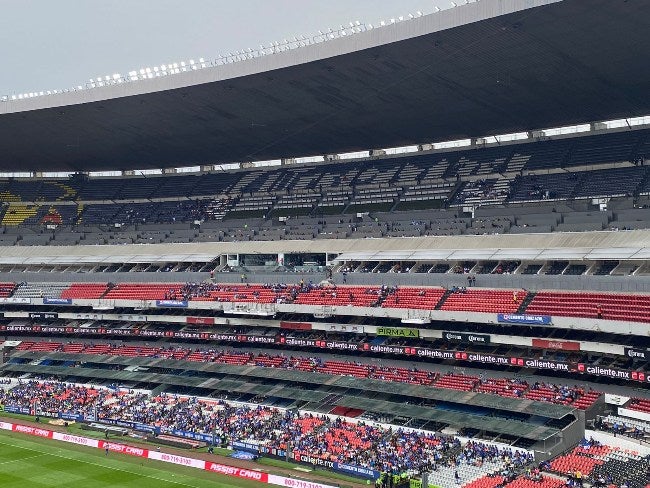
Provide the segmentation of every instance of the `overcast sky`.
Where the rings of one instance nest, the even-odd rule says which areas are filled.
[[[355,21],[374,24],[380,20],[416,12],[431,13],[435,7],[446,8],[451,6],[451,0],[137,0],[0,0],[0,95],[34,91],[60,89],[84,84],[90,78],[118,73],[125,75],[135,69],[202,57],[209,59],[230,51],[253,48],[298,35],[314,35],[319,30]]]

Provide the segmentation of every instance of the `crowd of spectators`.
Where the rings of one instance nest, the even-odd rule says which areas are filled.
[[[384,472],[398,473],[431,469],[444,465],[477,464],[485,460],[508,459],[522,465],[532,461],[524,451],[504,450],[477,442],[469,442],[463,447],[457,438],[421,431],[416,431],[350,422],[340,418],[256,405],[235,404],[221,400],[203,399],[166,394],[151,397],[142,393],[130,392],[120,395],[108,388],[96,388],[51,381],[29,381],[24,382],[9,391],[0,391],[0,400],[3,404],[32,407],[36,401],[41,415],[55,415],[63,412],[86,416],[97,411],[98,421],[119,420],[159,427],[162,433],[177,431],[214,435],[221,439],[244,441],[273,449],[280,449],[329,461],[356,465]]]
[[[11,405],[22,409],[27,408],[42,415],[55,415],[59,413],[86,417],[94,413],[96,407],[107,409],[130,401],[134,398],[133,394],[124,393],[110,389],[81,386],[53,381],[30,381],[20,381],[16,387],[6,390],[0,390],[0,403],[4,405]]]

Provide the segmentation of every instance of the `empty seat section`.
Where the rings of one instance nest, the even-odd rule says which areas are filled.
[[[128,283],[123,283],[117,285],[104,295],[106,299],[148,300],[182,300],[181,290],[182,284],[176,284]]]
[[[517,311],[526,294],[525,290],[490,290],[469,288],[459,290],[450,294],[446,299],[441,308],[442,310],[455,311],[466,311],[496,313],[512,313]]]
[[[538,292],[526,309],[526,313],[533,314],[553,315],[588,318],[599,318],[611,320],[620,320],[644,322],[650,322],[650,295],[588,292],[565,292],[548,290]]]
[[[103,295],[107,290],[109,286],[105,283],[76,283],[61,292],[61,298],[82,299],[97,299],[103,296]]]
[[[403,308],[418,309],[433,310],[436,306],[444,294],[445,290],[441,288],[425,288],[401,287],[394,293],[389,294],[383,302],[381,307],[390,308]]]

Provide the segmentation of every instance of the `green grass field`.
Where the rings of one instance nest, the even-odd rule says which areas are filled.
[[[0,431],[0,488],[38,488],[42,487],[93,488],[110,487],[171,488],[189,487],[202,488],[261,488],[260,483],[217,475],[199,470],[119,454],[111,452],[108,456],[101,450],[44,439],[40,439],[6,431]]]

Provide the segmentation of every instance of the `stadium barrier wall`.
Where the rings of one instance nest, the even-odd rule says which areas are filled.
[[[262,483],[292,488],[339,488],[331,485],[274,475],[254,470],[250,470],[228,465],[207,461],[135,447],[124,444],[111,442],[63,433],[26,425],[0,422],[0,429],[24,434],[93,448],[106,449],[111,452],[116,452],[127,455],[145,458],[198,469],[233,477],[255,481]]]
[[[530,290],[549,289],[582,291],[587,289],[593,291],[632,292],[650,292],[650,277],[646,276],[544,275],[491,275],[476,274],[477,285],[482,287],[501,288],[525,288]],[[370,285],[379,286],[383,284],[403,286],[467,286],[467,275],[461,274],[397,273],[348,273],[346,280],[348,285]],[[269,283],[296,283],[301,280],[319,282],[325,277],[324,273],[247,273],[250,282]],[[25,271],[20,273],[19,281],[36,282],[77,282],[81,279],[79,273],[41,273]],[[155,273],[156,282],[178,283],[189,282],[200,282],[210,277],[209,273],[195,273],[173,272],[171,273]],[[135,272],[110,273],[112,282],[136,283],[148,281],[153,273]],[[240,283],[240,273],[215,273],[214,281],[222,283]],[[105,283],[108,279],[104,273],[83,273],[83,282],[98,282]],[[17,273],[0,273],[0,281],[7,282],[17,281]],[[337,283],[342,284],[342,275],[334,272],[334,279]]]
[[[34,321],[54,319],[120,321],[208,326],[219,325],[283,328],[283,321],[277,320],[255,320],[226,317],[181,316],[161,315],[86,313],[48,312],[3,312],[4,318],[29,318]],[[627,349],[624,345],[598,342],[549,340],[545,338],[492,334],[482,336],[489,337],[489,342],[503,344],[548,349],[593,352],[628,356]],[[321,322],[308,324],[312,330],[353,334],[362,334],[368,332],[363,325]],[[428,329],[420,329],[420,336],[424,338],[441,339],[456,343],[474,343],[479,342],[470,339],[466,333],[444,331]],[[450,339],[449,334],[459,335],[460,339]],[[480,334],[470,334],[474,336],[480,336]]]

